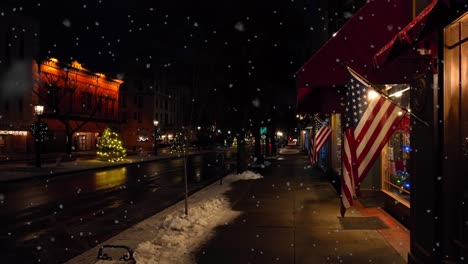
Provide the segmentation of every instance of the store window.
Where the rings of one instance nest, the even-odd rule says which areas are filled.
[[[331,117],[331,125],[332,129],[331,142],[332,153],[331,157],[331,161],[333,170],[338,174],[336,175],[341,175],[342,161],[341,157],[342,147],[341,118],[341,114],[333,114]]]
[[[408,166],[410,158],[411,149],[410,140],[410,117],[408,113],[402,120],[382,151],[382,189],[387,193],[403,204],[409,207],[410,195],[411,188],[410,183],[410,178],[411,176],[408,170]],[[409,105],[409,85],[395,85],[393,86],[387,86],[388,93],[391,99],[401,106],[407,108]]]

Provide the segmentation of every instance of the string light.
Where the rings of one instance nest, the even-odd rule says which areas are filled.
[[[187,137],[184,132],[177,132],[179,133],[175,133],[174,138],[173,144],[171,146],[171,153],[184,153],[187,151],[188,143]]]
[[[126,155],[126,150],[122,147],[122,142],[119,138],[119,135],[115,132],[113,132],[109,127],[104,130],[103,136],[101,137],[97,146],[98,151],[97,152],[98,157],[102,160],[105,160],[109,162],[116,162],[123,161]]]
[[[41,121],[36,121],[31,124],[30,130],[32,134],[36,141],[43,142],[44,142],[48,132],[48,126],[45,122]]]

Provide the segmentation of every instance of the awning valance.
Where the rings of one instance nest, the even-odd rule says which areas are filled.
[[[301,108],[296,110],[300,113],[329,113],[342,112],[344,109],[344,87],[340,87],[335,89],[332,89],[328,87],[314,87],[314,90],[307,87],[303,88],[297,88],[297,100],[296,105]]]
[[[441,0],[433,0],[426,8],[407,25],[393,38],[374,55],[373,60],[374,67],[380,67],[386,63],[389,59],[399,53],[403,50],[413,45],[417,42],[421,40],[430,33],[438,26],[444,25],[447,15],[447,10],[448,8],[445,2]],[[426,51],[421,52],[429,52],[425,55],[436,55],[434,54],[429,54],[435,52],[435,48],[431,47],[427,47]]]
[[[409,0],[390,0],[386,1],[370,0],[330,39],[311,58],[296,74],[297,102],[297,111],[306,113],[305,109],[310,109],[309,105],[302,104],[326,104],[339,105],[339,102],[326,101],[322,99],[336,92],[337,88],[345,85],[348,80],[348,75],[345,65],[349,66],[373,83],[385,83],[391,75],[394,82],[405,80],[398,65],[391,66],[384,72],[376,70],[372,64],[373,55],[389,41],[406,25],[411,21],[412,4]],[[340,100],[339,96],[335,97],[331,96],[331,100]],[[328,87],[332,92],[325,92]],[[304,92],[308,89],[316,90]],[[327,107],[320,106],[318,109]],[[307,95],[306,99],[301,97]]]

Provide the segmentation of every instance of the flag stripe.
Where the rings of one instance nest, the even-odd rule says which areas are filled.
[[[320,129],[317,131],[315,135],[312,134],[314,130],[315,129],[311,129],[311,135],[310,137],[311,141],[310,156],[311,160],[311,164],[315,164],[318,160],[318,154],[320,150],[324,144],[330,136],[332,131],[327,125],[320,122],[320,123],[316,120],[316,124],[317,128],[320,124],[321,126]]]
[[[362,137],[362,131],[366,131],[367,129],[370,125],[375,116],[375,112],[376,113],[380,110],[383,103],[381,100],[371,100],[371,101],[367,103],[369,104],[367,109],[363,114],[361,119],[362,121],[358,123],[358,124],[355,129],[355,135],[359,135],[356,138],[356,140],[360,140],[360,137]],[[379,94],[379,99],[381,99],[380,95]]]
[[[314,154],[314,150],[313,133],[312,134],[313,130],[314,129],[310,129],[309,132],[309,158],[311,165],[314,165],[315,161]]]
[[[366,139],[363,138],[368,135],[367,132],[368,132],[370,128],[374,127],[375,129],[375,126],[373,126],[374,122],[378,116],[378,115],[383,113],[382,108],[384,106],[386,99],[380,96],[378,96],[377,100],[373,100],[364,114],[361,120],[364,120],[361,122],[359,122],[358,126],[355,131],[355,138],[357,142],[361,142]],[[357,150],[358,156],[362,150],[358,149]]]
[[[394,122],[388,122],[389,126],[388,130],[384,133],[383,134],[385,135],[383,139],[380,143],[375,149],[372,154],[369,155],[371,158],[368,159],[368,161],[364,161],[363,164],[367,163],[368,164],[362,166],[362,169],[360,165],[359,167],[360,175],[360,179],[358,180],[362,181],[364,177],[365,177],[372,166],[372,165],[380,154],[383,148],[390,138],[398,124],[402,119],[402,118],[403,117],[399,118],[398,114],[399,110],[395,108],[396,112],[396,116],[393,121]],[[385,131],[385,127],[383,130]]]
[[[353,203],[353,197],[355,194],[355,178],[353,175],[353,167],[351,163],[352,161],[352,153],[353,147],[351,146],[353,142],[352,134],[352,129],[347,130],[345,133],[343,147],[343,153],[342,157],[343,161],[342,172],[343,177],[342,178],[342,205],[345,209],[350,207]]]
[[[322,125],[322,126],[317,134],[315,138],[316,145],[315,150],[317,154],[318,154],[321,148],[331,134],[332,130],[328,127],[326,125]]]
[[[389,102],[384,102],[383,106],[380,111],[375,117],[371,125],[362,138],[362,141],[358,142],[357,150],[358,162],[362,162],[363,159],[362,156],[366,155],[370,148],[375,145],[376,142],[378,144],[381,139],[381,130],[386,126],[387,122],[391,116],[391,114],[395,109],[395,105]]]
[[[369,155],[369,153],[374,153],[381,141],[385,140],[385,136],[392,127],[393,123],[398,116],[398,110],[394,108],[392,113],[386,112],[382,113],[382,119],[376,120],[375,125],[376,127],[374,131],[369,131],[368,133],[369,137],[365,137],[365,141],[363,141],[358,148],[359,153],[359,148],[363,150],[358,157],[358,163],[362,163],[365,156]]]

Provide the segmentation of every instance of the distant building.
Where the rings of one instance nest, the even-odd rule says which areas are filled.
[[[184,124],[184,111],[183,96],[184,86],[172,85],[163,82],[155,77],[150,77],[139,74],[129,74],[125,79],[125,84],[121,87],[119,104],[120,108],[120,116],[122,132],[125,146],[129,149],[134,150],[153,150],[154,142],[152,135],[154,128],[154,121],[157,120],[160,133],[160,144],[169,144],[172,140],[175,132],[181,128]]]
[[[0,153],[24,152],[31,151],[32,144],[28,144],[28,133],[29,127],[34,118],[32,108],[32,100],[33,72],[32,61],[37,55],[39,47],[39,42],[38,38],[39,26],[38,22],[31,18],[19,15],[11,16],[7,15],[0,17]]]

